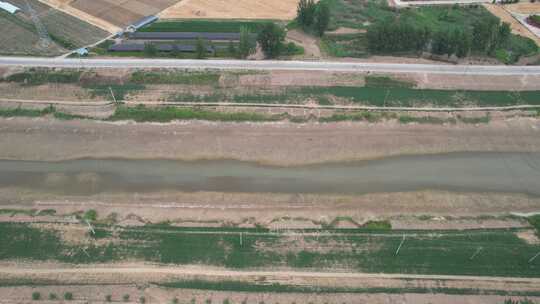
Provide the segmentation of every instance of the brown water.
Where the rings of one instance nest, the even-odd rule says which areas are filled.
[[[253,163],[226,160],[193,162],[162,160],[124,160],[112,159],[94,160],[88,159],[60,162],[0,161],[0,187],[19,187],[56,193],[85,195],[106,192],[147,192],[165,190],[192,191],[302,193],[336,193],[359,194],[378,192],[412,191],[429,189],[438,190],[480,192],[506,192],[521,193],[540,196],[540,153],[451,153],[448,154],[393,157],[379,160],[336,163],[295,167],[280,167],[264,166]]]

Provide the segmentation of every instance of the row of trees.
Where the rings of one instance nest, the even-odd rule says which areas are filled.
[[[382,22],[369,27],[367,34],[368,44],[371,51],[379,53],[396,53],[430,51],[435,54],[442,55],[454,55],[460,58],[467,56],[472,50],[486,54],[493,54],[495,50],[505,45],[509,38],[511,33],[509,24],[500,22],[497,18],[486,18],[473,24],[472,28],[461,27],[452,30],[448,29],[433,32],[428,28],[420,28],[410,24],[405,21],[395,20],[392,22]]]
[[[322,36],[327,29],[329,25],[330,19],[330,10],[328,5],[326,1],[321,1],[315,4],[314,0],[300,0],[297,10],[297,21],[304,31],[314,31],[317,35]]]

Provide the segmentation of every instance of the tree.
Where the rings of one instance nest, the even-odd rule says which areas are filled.
[[[64,299],[68,301],[69,301],[73,300],[73,294],[71,292],[68,292],[64,293]]]
[[[202,39],[199,37],[196,42],[196,46],[195,51],[197,60],[198,59],[204,59],[206,56],[206,51],[207,53],[206,47]]]
[[[253,48],[250,39],[251,34],[250,33],[248,28],[244,26],[243,25],[240,29],[240,38],[238,50],[238,56],[241,58],[245,58],[249,56],[253,51]]]
[[[314,0],[300,0],[300,1],[297,8],[297,20],[300,25],[305,29],[309,28],[314,22],[316,9],[317,5],[315,4]]]
[[[330,10],[328,4],[325,2],[319,2],[317,6],[317,8],[315,16],[315,27],[317,32],[319,36],[323,36],[324,33],[327,29],[329,24],[330,18]]]
[[[257,40],[266,56],[266,57],[270,58],[274,58],[280,55],[282,49],[283,43],[285,36],[285,31],[280,27],[273,23],[268,23],[263,26],[263,28],[258,35]]]
[[[150,57],[154,57],[157,53],[157,49],[154,44],[150,42],[146,42],[144,46],[144,50],[143,51],[145,55],[145,56]]]

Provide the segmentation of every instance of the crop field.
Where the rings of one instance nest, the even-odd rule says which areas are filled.
[[[10,29],[2,31],[2,40],[8,43],[3,43],[0,47],[0,52],[5,54],[28,55],[58,55],[70,49],[74,49],[80,47],[93,43],[107,36],[108,33],[98,28],[71,16],[54,9],[34,0],[28,1],[32,7],[38,14],[41,21],[45,27],[53,43],[45,50],[39,43],[39,37],[29,14],[26,10],[26,1],[14,0],[13,4],[23,8],[23,12],[16,15],[11,15],[4,12],[0,12],[0,22],[3,24],[2,29]]]
[[[178,2],[178,0],[126,0],[121,2],[106,0],[74,0],[69,5],[91,15],[102,19],[120,27],[124,27],[146,16],[155,14],[168,7]]]
[[[218,19],[261,19],[284,20],[291,20],[295,18],[298,0],[274,0],[270,1],[258,0],[221,0],[217,1],[211,0],[184,0],[163,11],[159,16],[164,19],[189,18]]]
[[[144,27],[139,30],[141,32],[207,32],[212,33],[216,32],[229,33],[239,33],[242,27],[246,27],[253,33],[257,33],[264,24],[264,22],[258,21],[239,21],[217,20],[182,20],[172,21],[159,21],[148,26]]]
[[[33,26],[5,12],[1,11],[0,14],[0,27],[2,30],[0,34],[0,39],[2,42],[0,45],[0,54],[5,55],[37,55],[52,56],[60,54],[63,52],[63,48],[54,44],[47,47],[42,46],[38,43],[40,38],[37,34]]]
[[[516,230],[503,230],[439,231],[435,233],[430,231],[349,230],[345,231],[291,231],[284,233],[273,233],[264,229],[218,228],[177,228],[165,225],[125,228],[105,226],[98,226],[94,235],[71,241],[61,236],[78,227],[56,224],[49,229],[49,225],[13,223],[0,223],[0,230],[0,260],[8,260],[18,258],[37,261],[50,260],[72,263],[114,262],[127,259],[168,264],[202,264],[238,269],[287,267],[298,269],[327,270],[344,269],[373,273],[394,273],[540,277],[540,260],[529,261],[538,251],[537,246],[528,243],[516,236]]]

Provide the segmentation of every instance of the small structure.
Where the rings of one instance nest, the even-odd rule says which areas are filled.
[[[87,56],[88,54],[89,53],[87,48],[80,48],[75,51],[79,56]]]
[[[141,28],[154,22],[158,20],[159,19],[157,16],[153,15],[149,16],[147,16],[141,19],[130,25],[126,28],[126,32],[130,33],[134,33],[135,32]]]
[[[12,14],[14,14],[19,11],[22,10],[16,6],[13,5],[7,2],[0,1],[0,9],[4,10]]]

